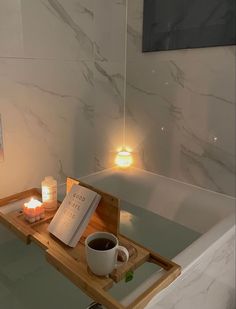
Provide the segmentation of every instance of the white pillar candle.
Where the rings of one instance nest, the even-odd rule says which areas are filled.
[[[44,217],[44,208],[42,202],[39,201],[33,198],[30,201],[24,204],[23,211],[25,218],[25,219],[31,223],[35,223],[34,222],[39,220]]]
[[[41,187],[42,185],[42,199],[44,207],[46,211],[51,211],[57,209],[57,181],[51,176],[47,176],[42,182]]]

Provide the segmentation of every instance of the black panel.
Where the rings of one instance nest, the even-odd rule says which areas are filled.
[[[170,50],[227,45],[232,45],[236,44],[236,19],[235,0],[144,0],[143,35],[143,52],[154,51]]]

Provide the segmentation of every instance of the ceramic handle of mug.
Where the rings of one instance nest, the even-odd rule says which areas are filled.
[[[126,260],[123,262],[117,262],[116,267],[122,266],[124,263],[128,262],[129,258],[129,253],[127,249],[123,246],[118,246],[117,249],[118,253],[120,251],[124,253]]]

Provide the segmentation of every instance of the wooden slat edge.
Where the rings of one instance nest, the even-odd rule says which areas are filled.
[[[34,233],[30,235],[30,240],[36,244],[41,248],[46,251],[48,249],[48,245],[47,240],[44,236],[37,232],[34,232]]]
[[[149,262],[152,263],[156,264],[160,266],[167,271],[171,270],[174,267],[180,267],[180,266],[171,260],[167,258],[162,256],[159,254],[152,251],[150,251],[150,255]]]
[[[0,199],[0,207],[5,206],[8,204],[18,200],[26,198],[31,196],[32,195],[41,196],[40,192],[37,188],[33,188],[28,190],[27,190],[20,193],[15,194],[7,197],[5,198]]]
[[[66,193],[70,193],[69,192],[74,184],[79,184],[79,180],[75,179],[76,178],[67,177],[66,184]]]
[[[46,258],[48,262],[64,275],[77,286],[85,293],[93,299],[98,302],[105,306],[109,309],[126,309],[119,302],[109,295],[109,293],[100,288],[100,286],[91,279],[89,279],[79,272],[76,262],[71,258],[62,256],[64,255],[59,255],[59,253],[51,250],[46,250]]]
[[[139,296],[129,305],[128,305],[126,309],[143,309],[154,296],[159,292],[170,285],[181,273],[181,267],[179,266],[174,266],[168,271],[152,285],[145,291]]]
[[[150,257],[150,254],[148,250],[144,248],[139,246],[132,241],[130,240],[128,241],[123,237],[119,235],[118,237],[119,239],[119,244],[126,247],[127,244],[133,247],[136,252],[133,257],[131,255],[131,257],[127,263],[123,265],[119,268],[119,267],[114,271],[110,275],[111,278],[117,283],[123,279],[128,271],[134,271],[138,268],[145,263],[149,261]]]
[[[179,267],[181,266],[177,264],[171,260],[165,257],[164,257],[157,253],[152,251],[153,250],[148,249],[140,244],[130,239],[124,235],[123,234],[119,234],[119,236],[125,239],[132,244],[132,243],[139,247],[145,249],[143,250],[147,250],[150,254],[150,256],[149,261],[156,264],[160,266],[167,271],[174,267]]]

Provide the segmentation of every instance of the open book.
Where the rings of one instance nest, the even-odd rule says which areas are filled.
[[[66,244],[71,247],[75,247],[82,235],[87,226],[90,219],[97,207],[101,198],[101,196],[95,192],[82,186],[78,185],[73,185],[70,192],[66,196],[62,203],[48,227],[48,231],[56,237]]]

